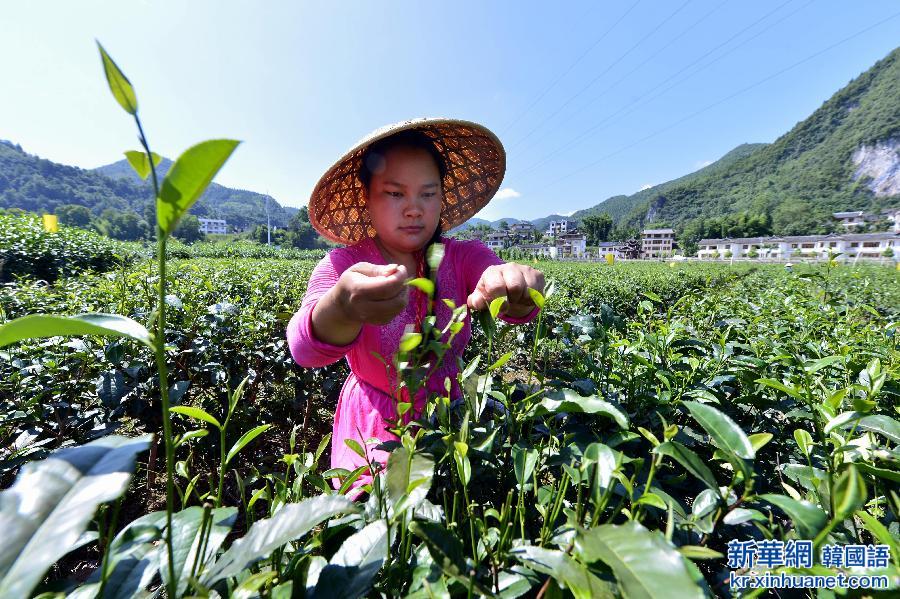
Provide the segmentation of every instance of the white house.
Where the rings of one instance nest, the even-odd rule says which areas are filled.
[[[555,244],[560,258],[584,258],[586,254],[587,237],[583,234],[575,233],[568,233],[557,236]]]
[[[886,218],[892,222],[891,231],[896,233],[900,233],[900,208],[895,208],[882,211],[881,216]]]
[[[839,260],[862,258],[880,258],[888,247],[896,253],[900,252],[900,233],[889,231],[877,233],[852,233],[820,235],[718,239],[702,239],[698,244],[698,257],[702,259],[719,258],[748,258],[754,250],[758,258],[785,259],[808,257],[813,258],[826,258],[830,255],[840,254]]]
[[[516,234],[528,234],[532,233],[535,229],[534,225],[529,222],[518,222],[510,225],[509,228],[510,232]]]
[[[220,219],[216,219],[198,218],[200,225],[200,232],[207,234],[223,234],[227,233],[227,221]]]
[[[564,220],[554,221],[550,221],[548,232],[550,236],[557,237],[569,233],[574,232],[576,228],[576,222],[565,219]]]
[[[558,255],[558,247],[544,244],[522,244],[515,247],[519,249],[525,254],[532,257],[537,257],[553,259],[557,259]]]
[[[485,237],[484,242],[489,248],[495,251],[509,247],[509,235],[504,232],[495,232],[489,234]]]
[[[835,212],[832,216],[842,224],[845,228],[849,229],[865,225],[866,223],[866,214],[862,211],[846,211],[842,212]]]

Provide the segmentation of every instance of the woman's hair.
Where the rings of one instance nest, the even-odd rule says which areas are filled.
[[[447,173],[447,166],[443,156],[437,149],[429,136],[419,130],[405,130],[377,141],[368,146],[363,153],[358,177],[368,191],[374,171],[379,169],[383,163],[384,157],[387,152],[397,147],[404,147],[424,150],[432,157],[438,169],[443,189],[443,181]]]
[[[441,188],[443,193],[443,182],[447,172],[447,166],[443,156],[437,149],[429,136],[421,131],[412,129],[402,131],[373,143],[366,148],[362,155],[358,178],[368,192],[374,172],[382,167],[385,154],[391,150],[398,147],[420,149],[426,151],[433,159],[439,172]],[[430,278],[431,270],[425,257],[433,244],[440,242],[443,233],[440,221],[431,238],[423,249],[424,271],[425,277]]]

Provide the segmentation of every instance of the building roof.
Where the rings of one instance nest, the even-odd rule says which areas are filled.
[[[642,231],[642,234],[661,234],[665,233],[674,234],[674,230],[670,228],[664,228],[662,229],[646,229]]]
[[[863,211],[845,211],[843,212],[837,212],[833,213],[833,217],[838,218],[847,218],[861,216],[865,215]]]

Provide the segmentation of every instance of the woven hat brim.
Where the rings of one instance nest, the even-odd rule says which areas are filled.
[[[318,181],[309,200],[309,216],[312,226],[324,237],[334,242],[350,245],[375,234],[366,205],[367,192],[358,176],[362,156],[368,146],[377,141],[408,129],[420,130],[432,139],[437,150],[443,155],[447,168],[443,183],[444,195],[441,220],[443,230],[447,231],[463,223],[488,204],[499,189],[506,169],[506,154],[501,142],[488,128],[473,122],[453,119],[428,118],[406,121],[381,128],[364,138],[336,162]]]

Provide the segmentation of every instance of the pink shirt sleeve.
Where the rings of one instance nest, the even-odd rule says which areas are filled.
[[[292,356],[297,363],[305,367],[321,367],[335,362],[342,358],[359,342],[361,334],[349,344],[344,346],[331,345],[320,340],[313,334],[311,318],[313,310],[320,298],[334,286],[345,268],[340,268],[334,263],[337,259],[336,252],[332,251],[318,263],[309,279],[307,292],[299,309],[290,320],[287,327],[287,341]]]
[[[462,272],[467,292],[474,291],[482,275],[487,268],[494,265],[501,265],[506,263],[500,257],[480,241],[476,240],[458,242],[461,249],[457,263]],[[539,309],[536,305],[533,310],[523,317],[514,317],[506,315],[501,315],[501,319],[512,324],[521,324],[529,322],[537,316]]]

